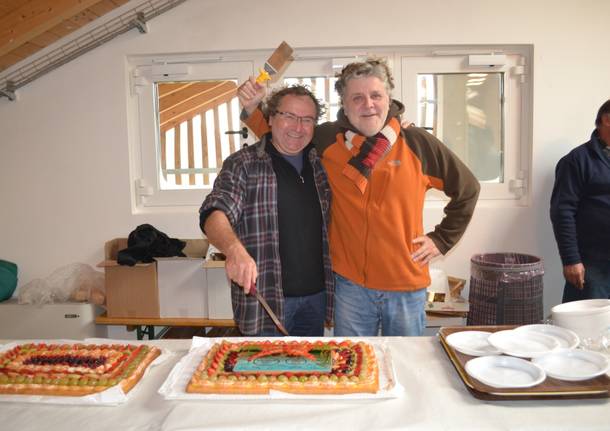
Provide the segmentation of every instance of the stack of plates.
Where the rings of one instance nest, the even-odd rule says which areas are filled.
[[[521,326],[514,330],[518,331],[540,333],[556,339],[559,343],[560,348],[572,349],[578,346],[580,342],[578,335],[572,331],[561,327],[545,324],[534,324]]]
[[[466,372],[472,377],[489,386],[500,388],[524,388],[537,385],[545,380],[546,376],[567,381],[577,381],[590,379],[607,373],[610,369],[610,363],[607,357],[600,353],[574,349],[580,344],[579,337],[572,331],[552,325],[526,325],[512,330],[500,331],[492,333],[484,331],[463,331],[450,334],[445,340],[451,347],[464,354],[478,357],[467,362],[465,366]]]

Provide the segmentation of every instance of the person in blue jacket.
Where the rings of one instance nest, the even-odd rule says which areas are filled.
[[[558,162],[556,169],[556,177],[551,199],[550,215],[563,266],[563,271],[566,282],[563,294],[563,302],[567,302],[584,299],[610,298],[610,98],[600,107],[596,119],[596,128],[593,132],[589,141],[575,148]]]

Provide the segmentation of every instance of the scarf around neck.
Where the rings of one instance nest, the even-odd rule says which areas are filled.
[[[343,131],[346,148],[351,152],[352,156],[343,169],[342,173],[353,182],[360,192],[364,195],[368,183],[368,179],[376,164],[390,151],[400,134],[400,115],[404,109],[403,105],[396,101],[392,101],[385,126],[375,136],[367,137],[359,134],[358,130],[353,127],[341,109],[337,120]]]

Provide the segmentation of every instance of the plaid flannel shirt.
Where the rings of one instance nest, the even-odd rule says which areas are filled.
[[[277,182],[270,155],[265,151],[265,145],[271,145],[270,134],[266,134],[262,140],[231,155],[226,159],[211,192],[206,197],[200,209],[200,224],[202,228],[208,215],[214,210],[221,210],[226,215],[236,234],[246,249],[256,262],[258,271],[257,289],[267,301],[277,315],[283,320],[284,303],[279,246],[277,194]],[[332,322],[333,308],[334,280],[331,265],[328,242],[328,226],[330,215],[330,200],[331,194],[325,171],[314,147],[307,156],[312,167],[323,218],[323,257],[327,298],[326,317],[327,322]],[[254,297],[244,295],[243,289],[231,282],[231,294],[235,321],[243,334],[248,335],[275,329],[275,325]]]

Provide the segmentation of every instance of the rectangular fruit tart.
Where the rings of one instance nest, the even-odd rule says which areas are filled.
[[[157,347],[142,345],[116,344],[109,345],[87,344],[60,344],[30,343],[18,345],[0,354],[0,394],[48,395],[57,396],[81,396],[100,392],[118,384],[125,394],[138,382],[151,362],[161,353]]]
[[[186,392],[192,393],[225,394],[268,394],[270,390],[299,394],[329,394],[376,393],[379,389],[379,371],[374,349],[371,345],[361,341],[278,341],[268,341],[218,342],[213,345],[200,363],[186,388]]]

